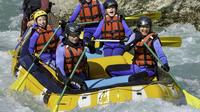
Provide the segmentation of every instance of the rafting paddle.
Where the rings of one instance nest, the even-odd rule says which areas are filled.
[[[25,36],[23,36],[21,40],[23,42],[18,42],[15,48],[15,50],[10,50],[8,51],[10,55],[11,54],[13,56],[15,56],[16,52],[18,55],[18,53],[21,48],[21,47],[26,41],[31,34],[33,27],[31,27],[25,32]]]
[[[182,43],[182,41],[181,37],[177,36],[160,36],[160,39],[162,46],[171,47],[180,47]]]
[[[99,42],[123,42],[120,40],[113,40],[101,39],[96,39],[92,41]]]
[[[16,66],[18,62],[18,58],[17,58],[19,55],[19,53],[22,47],[23,44],[24,46],[24,44],[29,38],[32,32],[33,28],[34,27],[30,27],[25,33],[22,38],[20,42],[18,42],[18,44],[16,46],[14,50],[9,50],[8,52],[12,57],[12,64],[11,68],[13,76],[15,75],[15,72]]]
[[[181,37],[177,36],[160,36],[160,41],[161,39],[162,46],[169,47],[180,47],[182,43]],[[100,42],[122,42],[119,40],[114,40],[100,39],[97,39],[92,41],[95,41],[95,48],[99,48],[100,44]]]
[[[191,107],[199,108],[200,110],[200,99],[194,96],[185,90],[181,85],[181,83],[180,85],[176,79],[175,79],[174,75],[173,75],[169,72],[168,71],[169,74],[176,83],[178,86],[183,92],[184,93],[187,104],[193,106]],[[144,43],[145,47],[147,48],[156,59],[161,65],[162,67],[163,63],[161,61],[157,56],[145,42]]]
[[[10,89],[18,91],[23,91],[25,87],[24,80],[25,82],[25,80],[28,76],[30,71],[34,65],[34,63],[32,63],[32,64],[29,68],[27,72],[21,77],[18,77],[20,78],[16,80],[10,87]],[[45,45],[41,52],[40,52],[38,56],[39,58],[44,51],[53,38],[56,33],[60,28],[60,25],[59,25],[51,37]]]
[[[71,72],[70,76],[66,82],[63,90],[56,104],[56,106],[53,110],[53,112],[57,112],[58,111],[59,105],[65,92],[67,88],[67,85],[70,80],[70,78],[71,80],[79,64],[84,56],[86,51],[87,51],[87,47],[85,47],[83,51],[76,64],[72,71],[72,74]]]
[[[23,45],[31,34],[32,32],[33,27],[31,27],[25,32],[25,36],[23,36],[21,40],[23,42],[18,42],[18,43],[15,48],[15,50],[19,48],[18,47]]]
[[[131,16],[129,16],[125,17],[125,20],[137,20],[142,16],[147,16],[153,20],[157,20],[161,18],[161,12],[157,12],[159,11],[155,12],[152,12],[142,13]]]
[[[146,12],[148,13],[143,13],[130,16],[125,17],[125,20],[137,20],[142,16],[147,16],[153,20],[157,20],[161,18],[161,12]],[[99,23],[99,21],[94,21],[90,22],[86,22],[76,23],[79,25],[83,25],[92,24]]]

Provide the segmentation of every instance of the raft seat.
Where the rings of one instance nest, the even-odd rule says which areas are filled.
[[[102,58],[98,58],[88,59],[89,69],[89,78],[92,79],[106,78],[111,77],[107,74],[106,69],[106,67],[110,65],[121,64],[128,64],[124,57],[122,56],[113,56],[111,57],[103,57],[103,60]]]

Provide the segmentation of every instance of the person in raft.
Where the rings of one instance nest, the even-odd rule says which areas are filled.
[[[56,52],[56,62],[58,77],[61,81],[68,85],[70,88],[75,89],[81,89],[85,90],[87,87],[84,81],[88,79],[88,69],[87,58],[85,54],[84,54],[82,59],[77,67],[73,76],[70,80],[68,80],[72,72],[84,50],[84,46],[83,42],[84,41],[79,38],[82,30],[81,26],[78,25],[74,23],[68,23],[65,28],[65,30],[62,36],[65,37],[61,40],[63,41],[58,45]],[[89,42],[87,45],[90,44]]]
[[[119,42],[104,42],[103,51],[104,56],[122,55],[124,52],[124,50],[125,46],[123,41],[131,36],[133,33],[131,29],[128,26],[122,16],[117,13],[118,5],[116,1],[114,0],[105,0],[107,1],[103,4],[106,11],[106,13],[104,17],[99,24],[99,25],[96,31],[93,35],[94,38],[97,39],[117,40],[122,40]],[[126,36],[127,38],[125,38]]]
[[[58,30],[50,42],[40,56],[41,57],[38,57],[37,56],[42,50],[54,33],[55,29],[54,29],[49,25],[48,24],[47,17],[47,13],[45,11],[41,10],[37,10],[34,15],[35,24],[33,26],[35,30],[35,31],[31,37],[30,36],[30,41],[28,49],[30,54],[37,57],[35,57],[35,58],[39,59],[43,62],[49,65],[54,68],[55,66],[55,56],[57,44],[59,40],[59,36],[61,35],[62,31],[61,29]]]
[[[145,16],[141,17],[140,17],[137,22],[137,27],[134,31],[135,33],[135,37],[131,37],[132,41],[129,41],[127,44],[126,49],[127,51],[132,50],[134,50],[134,57],[132,60],[132,64],[130,65],[112,65],[110,66],[106,69],[108,73],[112,76],[131,75],[132,75],[131,80],[143,80],[141,81],[148,79],[152,80],[152,77],[156,76],[157,65],[157,61],[148,49],[144,45],[144,41],[148,46],[148,47],[152,49],[161,61],[163,64],[162,68],[167,72],[170,70],[170,67],[169,67],[167,58],[162,49],[161,43],[157,34],[158,33],[153,32],[152,29],[152,23],[151,19]]]
[[[50,10],[49,3],[50,5],[49,0],[23,0],[22,8],[23,12],[23,17],[21,23],[21,29],[19,41],[24,34],[28,27],[33,26],[31,25],[35,22],[31,20],[31,16],[33,13],[34,12],[39,9],[43,10],[48,13]]]
[[[102,4],[98,1],[100,0],[79,0],[79,4],[78,4],[73,12],[73,13],[69,19],[70,24],[71,23],[74,22],[77,18],[79,16],[80,21],[84,23],[85,22],[95,22],[93,23],[85,24],[84,27],[84,41],[85,43],[85,38],[89,38],[90,39],[95,31],[96,31],[96,29],[99,23],[103,17],[104,13],[104,9]]]

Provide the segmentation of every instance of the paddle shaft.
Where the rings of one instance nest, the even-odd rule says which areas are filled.
[[[21,80],[19,85],[18,85],[16,89],[18,92],[19,87],[20,88],[24,81],[27,77],[30,71],[34,65],[34,62],[33,62],[24,76]],[[38,57],[40,57],[40,56],[46,48],[56,33],[58,31],[60,27],[60,24],[57,29],[55,31],[51,37],[45,45],[41,52],[40,52]]]
[[[185,96],[185,97],[187,104],[188,104],[196,108],[200,109],[200,99],[198,97],[194,96],[185,90],[181,85],[181,84],[178,83],[178,82],[173,75],[169,72],[169,74],[171,77],[176,83],[176,84],[182,91]],[[163,65],[163,63],[161,61],[156,55],[144,41],[144,43],[145,47],[150,51],[152,55],[156,58],[161,65]]]
[[[20,46],[24,44],[25,42],[25,41],[30,35],[32,31],[33,27],[30,27],[26,32],[24,37],[22,37],[22,41],[23,41],[22,43],[20,42],[19,41],[15,48],[15,50]],[[24,39],[25,39],[25,40],[24,40]]]
[[[79,25],[83,25],[92,24],[99,23],[99,21],[94,21],[90,22],[86,22],[76,23]]]
[[[135,20],[139,19],[139,17],[143,16],[147,16],[153,19],[159,19],[161,17],[161,13],[159,12],[148,12],[150,13],[138,14],[126,17],[124,18],[127,20]],[[78,25],[82,25],[93,24],[98,23],[101,21],[94,21],[90,22],[83,22],[77,23]]]
[[[68,83],[70,79],[72,79],[73,76],[79,64],[84,56],[85,53],[87,49],[85,46],[84,50],[79,58],[79,59],[74,68],[73,69],[73,70],[69,78],[66,82],[63,90],[61,94],[59,99],[58,100],[55,108],[53,112],[57,112],[58,110],[58,108],[63,96],[64,96],[64,94],[67,88],[67,83]]]
[[[97,39],[92,41],[99,42],[126,42],[128,40],[109,40],[101,39]]]
[[[150,12],[148,13],[138,14],[131,16],[125,17],[125,20],[136,20],[140,18],[142,16],[147,16],[154,20],[160,19],[161,17],[161,12]]]
[[[162,44],[162,46],[175,47],[180,47],[182,42],[181,37],[177,36],[160,36],[160,40]],[[123,40],[113,40],[101,39],[97,39],[91,41],[100,42],[127,42],[128,40],[128,38],[127,38]]]
[[[56,30],[55,30],[53,34],[46,44],[45,45],[41,52],[39,54],[39,58],[40,56],[44,51],[51,41],[57,32],[60,28],[62,26],[59,25]]]
[[[162,61],[157,57],[157,56],[146,43],[146,42],[143,41],[145,46],[151,53],[161,65],[162,67],[163,65]],[[170,71],[169,73],[172,78],[177,84],[178,87],[182,89],[181,85],[179,84],[173,75],[171,75]]]

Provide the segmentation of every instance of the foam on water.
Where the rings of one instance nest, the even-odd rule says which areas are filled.
[[[8,87],[13,80],[12,81],[11,68],[11,56],[9,56],[8,51],[8,50],[13,48],[15,46],[16,40],[16,36],[18,33],[18,31],[7,31],[5,32],[0,32],[0,51],[0,88],[0,106],[1,112],[6,112],[10,111],[17,112],[31,112],[29,108],[28,110],[26,107],[21,106],[21,104],[12,97],[9,96]]]
[[[164,31],[160,32],[160,35],[179,35],[182,39],[182,46],[179,48],[164,48],[164,50],[166,54],[168,57],[169,63],[171,66],[173,75],[175,75],[178,80],[183,86],[185,88],[191,93],[194,95],[199,96],[200,96],[200,88],[199,84],[200,78],[200,68],[199,70],[200,64],[200,45],[199,47],[200,37],[199,39],[200,32],[196,30],[194,26],[190,24],[173,24],[165,29]]]
[[[191,108],[191,107],[183,105],[184,106],[178,106],[174,105],[171,103],[158,99],[149,99],[145,100],[136,102],[129,102],[118,104],[114,104],[102,106],[98,106],[91,109],[87,109],[83,110],[79,109],[75,109],[73,112],[105,112],[171,112],[199,112],[199,110]]]
[[[21,20],[23,16],[23,14],[20,14],[14,17],[12,17],[8,20],[11,21],[10,25],[8,26],[9,30],[16,30],[16,28],[19,32],[20,30],[20,26],[21,22],[18,20]]]
[[[13,49],[17,43],[17,39],[19,35],[19,31],[3,31],[5,32],[0,32],[0,44],[1,42],[0,46],[0,50],[3,51],[7,51]]]
[[[197,31],[193,25],[189,24],[174,24],[168,27],[163,31],[158,34],[163,35],[169,35],[180,36],[182,39],[182,46],[178,48],[164,48],[165,52],[169,59],[171,65],[181,65],[187,63],[199,63],[200,61],[200,45],[199,47],[200,37],[199,39],[200,32]]]
[[[14,48],[16,44],[16,39],[19,34],[19,31],[7,31],[3,32],[0,32],[0,72],[0,105],[0,112],[11,112],[9,111],[16,112],[35,112],[37,109],[37,112],[43,112],[46,110],[43,106],[45,105],[40,106],[40,104],[38,104],[36,100],[34,101],[35,98],[31,97],[29,94],[25,93],[21,93],[11,92],[8,88],[10,84],[14,81],[14,79],[11,74],[11,57],[8,52],[8,50],[10,50]]]

